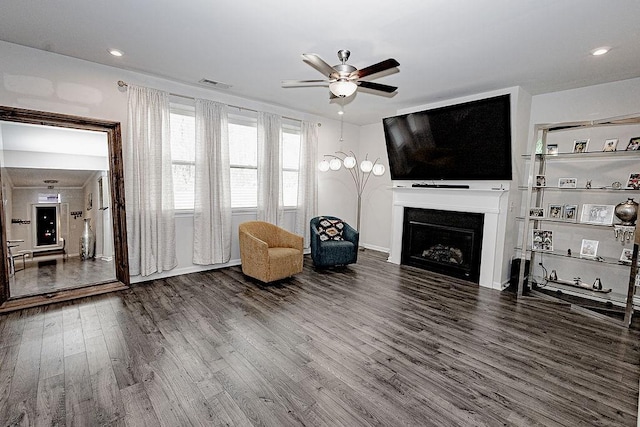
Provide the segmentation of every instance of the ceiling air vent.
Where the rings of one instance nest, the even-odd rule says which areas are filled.
[[[199,81],[201,84],[214,87],[218,89],[227,89],[231,88],[231,85],[224,83],[204,78]]]

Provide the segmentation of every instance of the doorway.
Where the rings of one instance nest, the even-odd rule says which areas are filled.
[[[34,248],[45,248],[56,247],[58,244],[58,228],[59,207],[55,205],[33,205],[33,209],[35,221],[34,234],[35,232],[35,243]]]

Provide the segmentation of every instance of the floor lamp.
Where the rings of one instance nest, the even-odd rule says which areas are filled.
[[[385,166],[379,163],[379,158],[372,162],[368,159],[368,155],[365,156],[365,160],[359,163],[355,154],[350,151],[349,154],[340,151],[335,154],[324,155],[326,156],[319,164],[319,171],[326,172],[330,170],[337,171],[343,166],[349,171],[355,184],[357,195],[357,224],[356,229],[360,232],[361,204],[362,194],[371,175],[380,176],[384,174],[385,170]]]

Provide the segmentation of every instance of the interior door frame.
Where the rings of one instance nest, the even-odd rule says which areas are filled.
[[[113,225],[114,260],[117,280],[126,287],[130,284],[128,256],[124,186],[124,169],[122,153],[122,139],[120,122],[108,121],[98,119],[10,107],[0,106],[0,121],[50,126],[56,127],[105,132],[108,140],[110,188]],[[2,241],[0,248],[0,255],[4,261],[0,263],[0,311],[9,298],[9,273],[6,262],[8,251],[6,237],[6,218],[4,210],[4,203],[0,203],[0,237]],[[0,199],[2,196],[2,179],[0,175]],[[78,294],[78,297],[87,295]]]

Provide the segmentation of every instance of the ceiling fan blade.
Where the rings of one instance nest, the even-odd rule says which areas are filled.
[[[303,60],[326,76],[332,78],[336,77],[339,75],[338,71],[334,69],[331,65],[328,64],[317,55],[315,54],[302,54]]]
[[[360,87],[387,93],[391,93],[395,92],[398,88],[396,87],[382,84],[366,81],[358,81],[357,83]]]
[[[373,65],[364,68],[353,72],[350,77],[355,76],[359,78],[374,74],[396,67],[400,65],[395,59],[392,58],[385,60]]]
[[[306,85],[311,83],[314,84],[325,83],[329,83],[329,81],[327,80],[283,80],[282,83],[283,86],[293,86]]]

